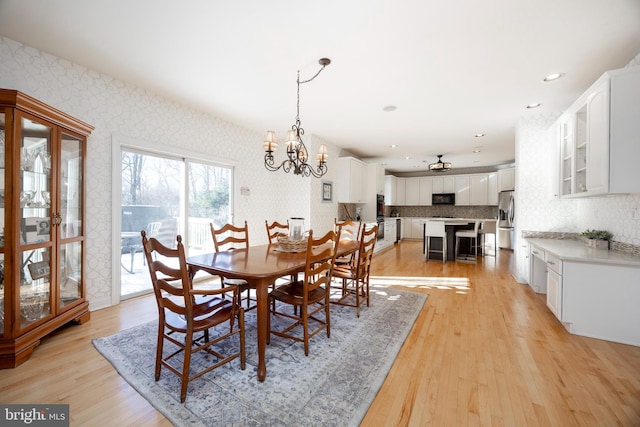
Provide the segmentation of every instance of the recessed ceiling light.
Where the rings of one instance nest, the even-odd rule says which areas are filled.
[[[486,135],[483,133],[477,133],[479,134],[475,134],[476,139],[477,138],[483,137]]]
[[[477,149],[473,150],[473,153],[479,153],[482,151],[480,149]]]
[[[388,112],[394,111],[398,108],[397,107],[393,105],[390,105],[383,107],[383,111]]]
[[[391,143],[390,148],[396,148],[399,146],[396,144],[392,144]]]
[[[536,108],[541,106],[541,104],[539,103],[533,103],[526,106],[527,109],[531,109]]]
[[[409,156],[405,156],[406,161],[407,160],[411,159],[411,157]]]
[[[554,73],[547,76],[542,80],[545,82],[547,82],[555,80],[560,78],[564,76],[564,73]]]

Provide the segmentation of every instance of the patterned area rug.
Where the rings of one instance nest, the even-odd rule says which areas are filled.
[[[255,309],[246,314],[247,367],[245,371],[240,370],[238,359],[190,382],[185,404],[179,402],[179,378],[163,368],[160,381],[154,382],[155,341],[157,324],[152,322],[120,332],[112,336],[95,339],[93,343],[97,349],[133,387],[176,426],[289,426],[294,425],[357,426],[369,408],[424,304],[428,296],[384,287],[373,287],[371,294],[371,306],[362,308],[360,318],[355,316],[355,308],[331,305],[331,339],[322,332],[310,340],[310,356],[305,357],[302,344],[273,335],[266,350],[267,378],[262,383],[257,380],[257,342],[255,326]],[[208,364],[207,355],[193,357],[192,365]]]

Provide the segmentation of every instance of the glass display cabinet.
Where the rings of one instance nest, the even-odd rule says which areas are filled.
[[[84,178],[86,142],[93,127],[20,92],[13,90],[0,89],[0,227],[0,364],[0,368],[12,368],[27,360],[42,337],[68,322],[85,323],[90,317],[84,282],[85,233]]]

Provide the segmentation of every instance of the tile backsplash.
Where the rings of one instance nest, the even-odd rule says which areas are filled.
[[[480,218],[484,219],[491,218],[497,218],[498,214],[498,206],[448,206],[389,206],[385,207],[385,216],[390,216],[394,208],[398,213],[400,217],[444,217],[467,218]]]

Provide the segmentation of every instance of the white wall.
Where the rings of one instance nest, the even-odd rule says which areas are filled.
[[[87,293],[93,309],[111,304],[113,274],[112,269],[112,180],[111,147],[113,135],[120,135],[132,140],[148,141],[224,160],[235,164],[236,171],[235,208],[235,223],[248,220],[252,245],[266,242],[265,220],[282,220],[294,216],[307,217],[307,226],[330,230],[337,211],[337,203],[321,204],[320,179],[302,178],[281,172],[269,172],[263,167],[262,132],[253,131],[219,119],[200,111],[186,107],[148,91],[0,36],[0,87],[19,90],[94,126],[95,130],[89,138],[87,160],[87,221],[86,226],[87,248]],[[336,160],[339,151],[326,141],[329,151],[329,171],[325,179],[333,180],[332,158]],[[315,153],[318,144],[312,136],[306,142],[311,153]],[[242,186],[250,188],[250,196],[241,196],[239,190]],[[282,129],[287,129],[291,123],[282,123]],[[283,152],[277,152],[276,157],[282,160]]]

